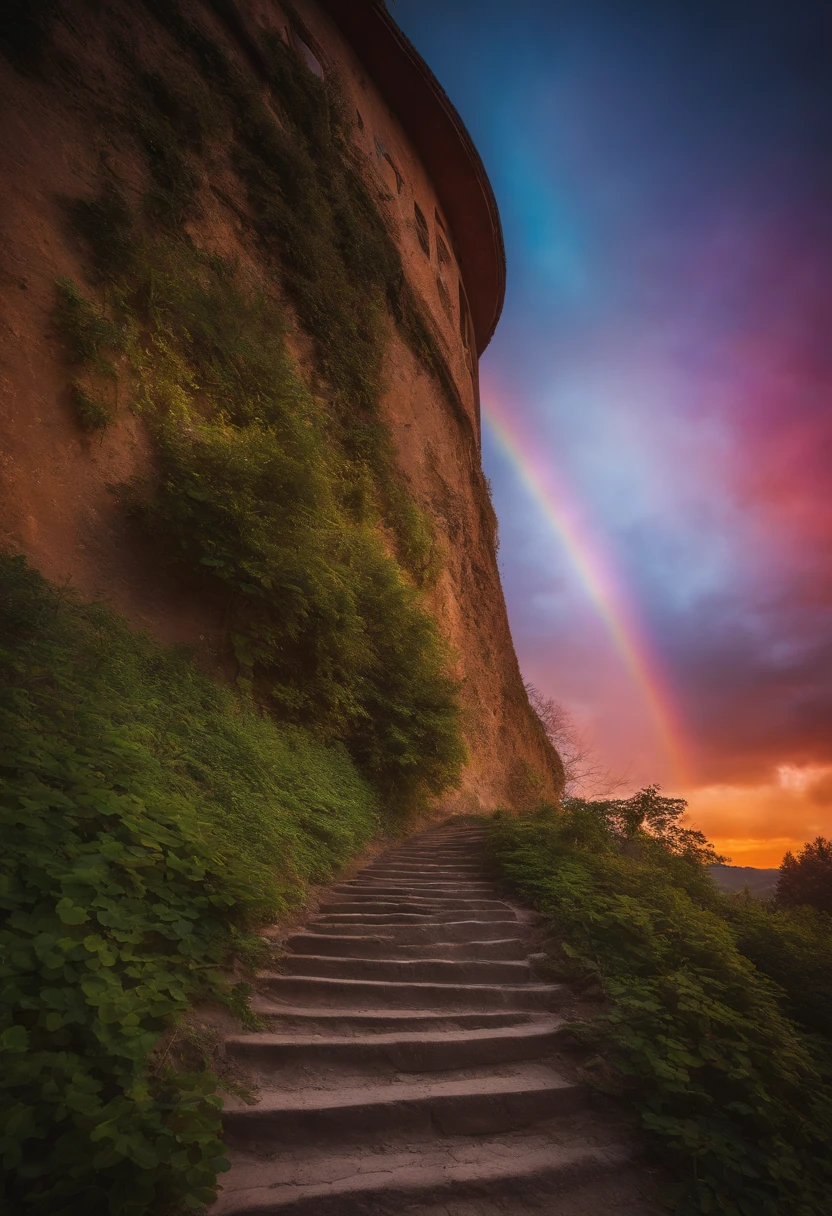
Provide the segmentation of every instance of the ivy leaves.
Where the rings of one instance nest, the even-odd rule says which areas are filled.
[[[244,1016],[241,991],[230,989],[222,971],[228,955],[250,956],[258,942],[250,927],[300,898],[306,877],[327,878],[336,862],[360,847],[377,825],[375,802],[342,750],[328,750],[295,733],[288,737],[196,672],[191,662],[134,634],[114,616],[54,591],[20,559],[0,558],[0,1064],[0,1160],[9,1215],[159,1216],[173,1205],[200,1207],[215,1197],[217,1175],[225,1169],[216,1076],[206,1067],[176,1071],[157,1060],[159,1038],[199,999],[224,1000]]]
[[[230,941],[221,914],[236,902],[224,879],[211,868],[192,824],[134,795],[120,794],[102,784],[101,756],[75,749],[72,775],[55,767],[64,747],[44,723],[33,738],[33,721],[6,715],[4,735],[12,757],[37,743],[24,765],[4,762],[0,823],[5,847],[0,865],[5,880],[0,898],[0,1051],[2,1055],[0,1141],[4,1170],[17,1175],[34,1211],[54,1212],[67,1198],[92,1188],[111,1198],[138,1169],[148,1203],[183,1189],[205,1202],[212,1195],[216,1164],[222,1160],[214,1076],[152,1076],[148,1060],[161,1030],[200,992],[222,984],[219,968]],[[140,1211],[132,1186],[128,1206],[113,1210]],[[184,1154],[189,1164],[184,1171],[172,1162]]]
[[[749,924],[708,878],[708,842],[647,834],[635,823],[629,826],[641,845],[638,857],[627,851],[621,817],[610,813],[630,804],[589,803],[570,799],[559,814],[547,812],[524,818],[501,816],[494,825],[493,846],[507,880],[545,914],[570,969],[597,982],[606,999],[604,1015],[575,1029],[613,1067],[623,1089],[683,1183],[677,1190],[677,1209],[685,1214],[714,1213],[723,1216],[820,1216],[827,1211],[832,1172],[828,1150],[832,1121],[832,1091],[829,1084],[831,1041],[805,1033],[789,1016],[805,999],[782,991],[743,951]],[[788,971],[781,965],[770,972],[798,983],[816,983],[820,977],[804,953],[802,978],[795,967],[801,955],[792,953]],[[754,935],[755,961],[764,962],[778,927],[773,921]],[[792,925],[789,944],[801,927]]]

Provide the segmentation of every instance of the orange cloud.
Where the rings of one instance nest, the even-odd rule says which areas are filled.
[[[776,769],[768,782],[749,786],[715,784],[686,791],[691,823],[706,833],[720,851],[728,855],[734,864],[767,867],[778,866],[787,850],[797,850],[807,841],[819,835],[832,834],[832,767],[783,765]]]

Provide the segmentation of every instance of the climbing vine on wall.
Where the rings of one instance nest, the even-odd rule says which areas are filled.
[[[74,282],[59,282],[56,315],[73,367],[73,399],[81,422],[89,428],[107,425],[114,377],[151,428],[159,452],[160,477],[119,490],[126,507],[156,537],[162,552],[198,571],[225,601],[239,680],[284,719],[309,726],[326,739],[342,740],[382,792],[401,804],[452,785],[463,761],[456,683],[448,676],[449,654],[421,601],[419,587],[437,574],[439,557],[430,522],[413,502],[395,466],[390,438],[378,410],[391,313],[427,360],[431,358],[430,332],[406,289],[397,252],[352,164],[336,88],[323,86],[277,38],[262,53],[283,120],[277,122],[251,81],[173,7],[164,18],[199,66],[174,83],[135,68],[135,104],[122,120],[147,157],[150,182],[140,208],[129,205],[115,175],[107,175],[96,198],[71,202],[69,215],[89,257],[90,274],[105,302],[103,313]],[[234,165],[254,217],[254,236],[267,270],[260,275],[200,249],[188,234],[188,218],[199,215],[202,177],[212,155]],[[314,347],[314,384],[306,384],[286,351],[285,295]],[[221,100],[209,101],[206,77]]]

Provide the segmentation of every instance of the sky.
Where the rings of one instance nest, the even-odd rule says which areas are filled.
[[[513,0],[396,0],[390,10],[436,73],[475,139],[498,199],[507,249],[508,287],[502,321],[481,363],[484,461],[500,522],[500,566],[516,648],[525,679],[564,705],[626,792],[653,781],[688,798],[691,818],[739,865],[778,865],[784,852],[819,834],[832,835],[832,7],[811,0]]]

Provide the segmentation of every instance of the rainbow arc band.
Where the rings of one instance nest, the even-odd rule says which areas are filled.
[[[650,713],[657,734],[670,765],[674,781],[683,787],[688,785],[688,767],[684,734],[667,684],[631,607],[598,538],[593,536],[582,522],[569,493],[550,468],[546,467],[507,409],[490,394],[484,405],[484,417],[492,436],[566,552],[572,565]]]

